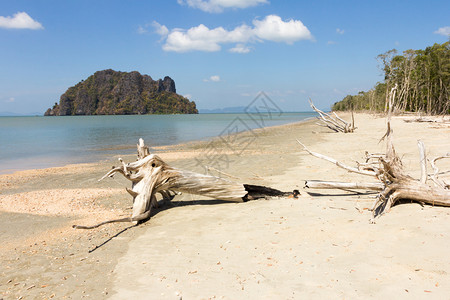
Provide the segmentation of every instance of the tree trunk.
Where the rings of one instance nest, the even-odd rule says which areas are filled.
[[[230,181],[219,177],[192,172],[178,169],[170,166],[162,160],[159,156],[149,153],[149,149],[144,145],[144,141],[140,138],[138,146],[138,161],[125,164],[121,158],[118,158],[122,165],[111,170],[99,180],[109,177],[113,177],[117,173],[119,173],[132,182],[132,188],[126,190],[133,198],[133,209],[131,217],[119,219],[110,220],[91,226],[84,226],[74,225],[73,227],[79,229],[90,229],[98,227],[105,224],[116,222],[138,222],[149,218],[151,214],[151,208],[157,206],[156,192],[171,200],[173,194],[181,192],[209,197],[219,200],[242,202],[243,201],[251,200],[268,197],[292,195],[275,189],[262,186],[248,185]]]

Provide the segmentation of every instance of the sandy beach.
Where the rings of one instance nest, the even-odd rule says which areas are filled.
[[[245,132],[228,140],[217,140],[157,148],[157,155],[174,167],[204,173],[205,157],[217,157],[212,163],[232,180],[244,183],[269,186],[284,191],[300,190],[299,198],[279,198],[238,203],[213,200],[185,194],[177,196],[170,204],[162,204],[148,221],[135,227],[126,223],[110,224],[91,230],[75,230],[73,224],[90,225],[104,220],[131,215],[131,198],[124,189],[131,184],[120,176],[97,182],[117,161],[117,156],[94,164],[81,164],[41,170],[28,170],[0,176],[0,299],[274,299],[450,299],[450,262],[447,255],[450,244],[450,208],[407,203],[394,206],[390,212],[370,223],[374,194],[334,190],[304,189],[304,180],[357,181],[374,181],[345,171],[328,162],[309,156],[296,141],[297,138],[311,150],[330,156],[349,165],[363,160],[365,151],[383,153],[386,145],[379,141],[386,131],[385,117],[359,113],[355,117],[357,132],[347,134],[335,133],[316,125],[314,120]],[[432,123],[404,122],[409,116],[396,116],[392,121],[395,148],[402,160],[406,173],[415,178],[421,177],[417,140],[423,140],[429,159],[450,152],[450,123]],[[440,170],[450,170],[450,159],[439,161]],[[122,156],[127,163],[135,160],[135,155]]]

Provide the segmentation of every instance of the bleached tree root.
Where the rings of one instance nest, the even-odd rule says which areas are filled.
[[[305,150],[310,154],[314,156],[331,162],[339,167],[348,171],[371,176],[377,178],[380,182],[367,183],[347,182],[336,182],[312,180],[307,180],[304,186],[308,188],[331,189],[341,189],[343,190],[356,189],[380,191],[374,204],[372,209],[374,218],[389,211],[391,207],[401,200],[405,200],[418,202],[436,206],[445,206],[450,207],[450,190],[448,185],[443,181],[438,181],[436,168],[433,176],[426,173],[426,165],[425,150],[423,144],[419,140],[419,147],[421,155],[421,168],[422,172],[421,179],[417,180],[403,173],[400,159],[396,156],[390,159],[379,157],[380,167],[374,172],[358,172],[357,168],[349,167],[326,156],[322,155],[313,155],[317,154],[309,150],[302,144]],[[427,183],[428,176],[434,178],[433,182],[439,182],[433,186]],[[390,153],[396,155],[392,147]],[[438,158],[440,159],[448,156],[443,156]]]
[[[352,122],[350,123],[346,121],[341,118],[333,111],[333,115],[324,112],[316,107],[309,98],[310,107],[320,115],[317,118],[320,122],[318,125],[329,128],[335,132],[339,132],[348,133],[354,132],[356,128],[354,122],[354,116],[352,111]]]
[[[92,226],[73,225],[72,227],[76,229],[93,229],[101,226],[106,224],[120,222],[136,222],[144,220],[150,218],[151,212],[151,210],[149,210],[144,213],[140,215],[133,217],[129,217],[104,221]]]
[[[133,197],[132,217],[105,221],[92,226],[84,226],[74,225],[73,227],[77,229],[89,229],[96,228],[105,224],[117,222],[137,222],[150,218],[152,207],[157,207],[157,202],[156,193],[160,193],[165,199],[171,200],[174,195],[181,192],[209,197],[217,200],[234,201],[239,202],[257,199],[265,197],[287,196],[293,193],[287,193],[274,189],[262,186],[250,185],[233,182],[219,177],[182,170],[171,167],[158,156],[150,153],[148,147],[144,146],[144,141],[140,138],[138,146],[138,160],[131,163],[125,163],[120,157],[121,166],[115,167],[102,177],[101,180],[119,173],[132,182],[132,189],[126,188],[127,192]]]

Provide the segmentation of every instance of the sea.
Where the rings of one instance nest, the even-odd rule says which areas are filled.
[[[295,113],[279,113],[275,114],[267,113],[213,114],[166,115],[65,116],[61,117],[45,117],[41,116],[19,117],[0,117],[0,175],[20,170],[46,168],[76,163],[87,163],[100,161],[119,154],[123,155],[135,153],[138,139],[143,138],[150,147],[179,144],[191,141],[204,140],[219,136],[266,127],[298,122],[315,116],[314,112],[299,112]]]

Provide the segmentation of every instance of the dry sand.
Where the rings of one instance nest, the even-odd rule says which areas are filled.
[[[372,181],[344,171],[331,164],[308,155],[296,142],[296,137],[314,151],[331,156],[348,164],[361,161],[365,151],[384,152],[384,144],[378,141],[385,131],[385,118],[357,113],[356,118],[357,132],[352,134],[335,134],[315,125],[312,121],[258,130],[233,137],[225,141],[201,142],[159,149],[160,156],[175,167],[201,172],[206,159],[217,168],[236,177],[235,181],[271,186],[285,191],[300,190],[300,198],[280,198],[242,203],[230,203],[205,199],[189,195],[176,196],[172,205],[163,205],[147,222],[135,227],[125,224],[111,224],[89,231],[71,229],[71,224],[92,224],[98,221],[130,214],[131,199],[123,189],[130,184],[120,176],[100,182],[96,181],[116,162],[109,160],[95,164],[75,165],[58,168],[25,171],[0,176],[0,259],[0,299],[49,299],[109,298],[118,299],[256,299],[367,298],[450,299],[450,262],[447,257],[450,246],[450,208],[423,206],[413,203],[397,205],[373,224],[369,224],[372,195],[330,190],[303,190],[305,179],[322,179],[340,181]],[[450,126],[444,124],[403,122],[404,117],[395,117],[393,121],[395,148],[402,157],[406,171],[418,179],[420,172],[416,142],[419,138],[424,142],[430,158],[450,151]],[[450,159],[439,164],[440,168],[450,170]],[[135,157],[129,156],[124,159],[131,162]]]

